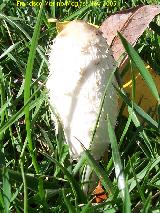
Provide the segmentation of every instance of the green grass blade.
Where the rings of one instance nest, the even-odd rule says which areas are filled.
[[[14,49],[15,49],[20,42],[18,42],[12,45],[0,55],[0,59],[2,59],[4,57]]]
[[[119,89],[115,87],[116,91],[118,92],[119,96],[121,96],[124,101],[127,105],[127,107],[128,105],[131,109],[133,105],[133,108],[141,117],[142,118],[150,125],[157,130],[158,130],[158,124],[155,120],[151,118],[149,114],[148,114],[140,107],[135,103],[131,103],[131,100],[127,97],[123,91],[122,89],[122,91]]]
[[[65,17],[63,17],[65,18],[61,20],[72,20],[77,18],[78,15],[78,17],[86,11],[87,11],[87,9],[92,5],[90,4],[89,4],[85,6],[76,11],[69,16]]]
[[[27,183],[25,175],[24,170],[23,160],[22,159],[20,163],[21,173],[23,182],[23,186],[24,192],[23,190],[24,194],[24,202],[23,200],[24,204],[24,213],[28,213],[28,192]]]
[[[31,103],[31,101],[34,97],[35,95],[42,87],[40,86],[30,98],[26,104],[27,105],[25,105],[16,113],[0,128],[0,134],[1,134],[7,130],[12,124],[24,115],[24,110],[25,108],[30,102],[30,107],[29,109],[32,110],[36,105],[36,103],[32,102],[31,104],[30,101]],[[43,99],[45,97],[39,97]]]
[[[122,198],[124,201],[125,187],[125,179],[123,171],[123,169],[122,165],[119,151],[118,146],[117,140],[112,126],[110,120],[108,116],[108,128],[109,138],[111,143],[112,151],[112,155],[115,168],[116,177],[118,182],[118,186],[121,192]]]
[[[22,26],[18,24],[14,21],[14,17],[9,17],[5,15],[2,13],[0,13],[0,19],[3,19],[7,22],[12,26],[17,28],[21,33],[23,33],[28,40],[31,41],[31,38],[29,34],[24,30]],[[48,66],[48,62],[47,59],[44,54],[42,50],[41,46],[37,45],[39,46],[36,47],[37,51],[41,57],[45,62]]]
[[[45,0],[43,0],[42,3],[42,5],[39,12],[36,23],[35,28],[31,42],[31,45],[28,59],[27,64],[25,77],[24,90],[24,105],[27,103],[30,97],[30,87],[31,83],[33,66],[36,52],[36,48],[38,44],[38,40],[40,33],[41,19],[43,7]],[[24,110],[25,114],[25,118],[27,135],[28,145],[32,160],[36,173],[39,173],[39,168],[33,149],[32,137],[31,132],[30,115],[29,110],[29,106],[28,104]]]
[[[5,213],[9,213],[9,210],[12,193],[11,195],[11,186],[9,180],[9,176],[7,168],[3,168],[3,194],[4,206],[5,210],[4,211]]]
[[[129,191],[128,187],[128,183],[126,180],[125,189],[124,194],[125,192],[124,196],[123,211],[123,213],[131,213],[131,203]]]
[[[10,103],[11,101],[11,97],[0,109],[0,117],[2,114],[6,109]]]
[[[158,91],[154,82],[151,75],[145,66],[145,65],[143,61],[140,57],[136,51],[127,40],[123,37],[121,33],[118,33],[119,36],[126,51],[129,56],[134,63],[136,67],[137,67],[139,71],[146,83],[151,92],[158,102],[160,105],[160,100]]]
[[[23,187],[23,184],[21,184],[19,188],[18,186],[16,190],[12,195],[11,202],[14,202],[14,199],[15,201]]]
[[[98,111],[98,115],[96,121],[95,126],[93,130],[92,136],[90,144],[90,148],[92,144],[96,133],[97,128],[101,114],[103,107],[106,96],[108,90],[108,86],[109,87],[111,83],[115,73],[117,69],[117,67],[115,67],[112,71],[109,77],[109,79],[107,79],[107,81],[104,93],[101,100],[100,106]]]
[[[46,0],[43,0],[42,3],[41,7],[39,11],[32,39],[27,63],[25,78],[24,87],[24,105],[26,105],[26,106],[25,110],[24,108],[25,118],[27,137],[28,146],[32,160],[33,165],[36,172],[37,173],[39,173],[39,166],[35,156],[32,140],[31,125],[30,119],[30,115],[29,104],[27,106],[26,104],[30,98],[30,94],[31,92],[30,90],[32,75],[33,66],[36,54],[36,49],[38,44],[38,40],[40,33],[41,20],[42,12],[45,1]],[[24,212],[27,213],[28,211],[28,198],[26,181],[23,168],[23,159],[21,159],[21,168],[24,186]],[[39,192],[41,195],[40,189]]]
[[[142,188],[140,184],[139,185],[139,180],[136,175],[135,169],[132,164],[132,161],[130,161],[131,168],[133,173],[134,179],[135,180],[138,192],[140,195],[142,202],[145,202],[146,198],[145,200],[145,196]]]
[[[119,148],[121,146],[123,142],[128,130],[131,123],[131,119],[132,121],[130,114],[127,120],[126,124],[122,133],[119,144]]]
[[[83,144],[78,140],[81,145],[82,146],[84,150],[84,154],[88,163],[94,171],[100,180],[102,184],[106,190],[106,191],[110,192],[109,191],[113,194],[114,194],[114,191],[112,183],[108,177],[109,176],[106,171],[105,171],[100,167],[96,161],[92,156],[88,150],[86,149],[85,148]]]
[[[92,201],[89,201],[88,204],[83,207],[81,213],[89,213],[93,211],[92,206]]]
[[[144,130],[140,131],[140,133],[141,139],[142,137],[148,149],[153,157],[154,157],[154,154],[151,143],[145,131]],[[141,126],[140,122],[135,113],[132,109],[133,108],[128,107],[129,114],[131,115],[132,119],[132,120],[134,124],[137,128],[140,128]]]
[[[149,167],[146,174],[144,178],[143,185],[147,184],[148,182],[149,172],[150,174],[152,170],[153,173],[154,168],[156,171],[156,167],[159,172],[159,170],[160,156],[157,156],[157,158],[151,160],[150,163]]]
[[[70,200],[65,193],[64,190],[62,190],[63,198],[67,208],[68,208],[68,212],[71,213],[76,213],[76,210],[71,203]]]
[[[0,195],[0,210],[4,209],[4,202],[2,192],[1,190]]]
[[[136,179],[136,180],[135,179],[135,177],[129,179],[128,182],[129,186],[130,186],[129,190],[130,192],[137,186],[137,182],[136,181],[137,179],[138,182],[140,183],[142,181],[146,174],[150,166],[150,164],[146,165],[139,173],[136,173]],[[134,168],[133,162],[129,161],[130,166],[130,168],[132,164],[133,166],[133,170]]]
[[[36,175],[25,173],[25,177],[27,181],[27,187],[31,190],[36,192],[38,188],[39,176],[40,175]],[[53,177],[46,176],[42,176],[47,179],[49,178],[50,181],[44,180],[44,188],[47,189],[58,189],[59,184],[60,184],[58,180],[55,177],[51,176]],[[22,181],[22,176],[20,172],[19,171],[15,171],[10,169],[8,169],[9,179],[12,184],[14,184],[16,182],[17,184],[21,184],[23,180]],[[4,180],[3,179],[3,170],[4,169],[0,168],[0,181]]]
[[[72,176],[67,170],[67,169],[60,164],[57,160],[50,156],[46,153],[43,153],[44,156],[52,162],[56,164],[66,176],[72,188],[73,192],[75,196],[75,198],[78,198],[79,197],[82,201],[86,203],[86,200],[82,191],[79,186],[76,182]]]
[[[82,166],[83,165],[85,164],[86,160],[86,156],[83,152],[79,161],[78,161],[74,169],[73,170],[73,174],[76,175]]]
[[[151,211],[149,210],[153,210],[151,208],[151,204],[152,200],[151,199],[152,197],[150,193],[146,200],[144,204],[143,210],[142,213],[147,213]],[[156,211],[155,210],[155,212],[156,212]]]

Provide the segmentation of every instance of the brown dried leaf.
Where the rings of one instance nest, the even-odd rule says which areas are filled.
[[[118,36],[117,35],[117,31],[121,32],[122,35],[134,46],[136,43],[138,39],[143,33],[150,23],[154,17],[160,13],[160,6],[156,5],[146,5],[144,6],[140,6],[126,10],[121,11],[108,17],[102,24],[100,28],[101,32],[102,31],[103,35],[107,40],[107,42],[111,47],[115,60],[118,60],[122,53],[124,53],[124,49],[122,44]]]

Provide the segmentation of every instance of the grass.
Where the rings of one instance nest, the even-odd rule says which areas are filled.
[[[102,22],[107,15],[125,8],[129,8],[142,3],[146,4],[157,3],[159,1],[132,1],[128,2],[120,1],[114,6],[102,6],[107,1],[101,1],[101,7],[91,7],[88,1],[83,1],[84,5],[79,8],[69,6],[68,8],[58,7],[50,7],[46,5],[41,9],[38,7],[28,7],[18,6],[15,1],[7,0],[0,3],[0,124],[0,212],[75,212],[80,213],[93,212],[159,212],[160,206],[159,200],[160,196],[160,127],[160,110],[156,112],[156,119],[142,109],[134,103],[135,91],[135,85],[132,92],[133,96],[130,100],[122,89],[116,88],[117,92],[127,105],[129,112],[129,118],[124,118],[120,112],[115,133],[108,118],[108,127],[111,144],[107,163],[101,162],[101,166],[95,162],[90,153],[86,150],[85,159],[81,160],[91,165],[94,169],[98,176],[102,179],[102,183],[106,191],[109,191],[108,198],[105,202],[95,205],[91,204],[92,197],[84,195],[82,190],[82,186],[79,180],[79,175],[81,162],[77,162],[70,163],[68,146],[64,143],[63,133],[55,136],[53,120],[51,120],[45,83],[48,73],[48,65],[47,56],[48,42],[56,36],[56,29],[54,24],[48,24],[47,19],[51,17],[55,17],[64,20],[83,19],[98,25]],[[157,18],[151,25],[152,30],[147,30],[143,35],[136,46],[137,51],[141,50],[140,55],[146,62],[154,65],[154,69],[158,72],[159,68],[159,50],[160,40],[158,28],[156,24],[159,24],[159,18]],[[131,64],[134,62],[146,82],[148,87],[159,102],[159,96],[155,84],[145,67],[142,60],[137,53],[120,34],[123,43],[131,59]],[[132,77],[134,83],[135,78],[133,72]]]

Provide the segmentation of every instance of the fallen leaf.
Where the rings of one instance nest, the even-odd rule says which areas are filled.
[[[160,13],[160,6],[156,5],[146,5],[144,6],[140,6],[126,10],[121,11],[110,16],[103,22],[100,28],[101,32],[102,31],[103,35],[107,40],[107,42],[110,46],[112,50],[115,60],[118,60],[120,56],[124,53],[124,49],[122,44],[117,34],[118,30],[128,41],[133,46],[135,45],[138,39],[149,25],[149,24],[153,19],[154,17]]]
[[[102,189],[102,185],[100,181],[99,182],[97,186],[93,192],[92,195],[94,195],[94,199],[93,202],[100,203],[107,199],[107,196],[103,188]]]
[[[156,100],[151,93],[145,82],[137,69],[137,68],[134,67],[133,69],[135,76],[135,95],[136,93],[135,100],[134,100],[136,104],[142,108],[145,112],[149,112],[149,113],[154,119],[156,118],[156,114],[155,107],[157,106],[157,102]],[[131,99],[132,93],[132,85],[133,85],[131,77],[131,72],[130,68],[129,68],[123,77],[123,88],[125,91],[129,96]],[[153,79],[157,87],[159,94],[160,92],[160,77],[150,66],[146,64],[146,67],[152,76]],[[126,117],[128,117],[128,110],[126,106],[125,109],[123,111],[123,115]],[[122,104],[122,99],[119,99],[119,108],[121,108]]]

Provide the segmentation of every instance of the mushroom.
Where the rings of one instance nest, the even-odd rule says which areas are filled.
[[[115,77],[113,77],[108,89],[94,139],[91,144],[91,139],[98,113],[102,97],[111,72],[115,69],[115,62],[106,40],[98,29],[92,25],[89,24],[84,21],[75,20],[68,23],[60,33],[56,37],[53,41],[53,43],[50,47],[49,58],[49,77],[46,85],[49,91],[49,98],[50,104],[54,107],[62,125],[66,142],[69,146],[71,158],[77,160],[79,160],[84,150],[81,144],[82,143],[85,148],[90,150],[91,153],[95,160],[100,160],[108,146],[109,142],[109,137],[107,127],[107,115],[108,115],[114,128],[118,113],[118,98],[113,86],[117,84]],[[95,176],[90,178],[91,172],[90,166],[88,166],[84,181],[92,181]],[[88,191],[88,187],[86,185],[83,190]],[[90,189],[95,187],[95,183],[90,187]],[[53,119],[55,120],[53,113],[52,115]]]

